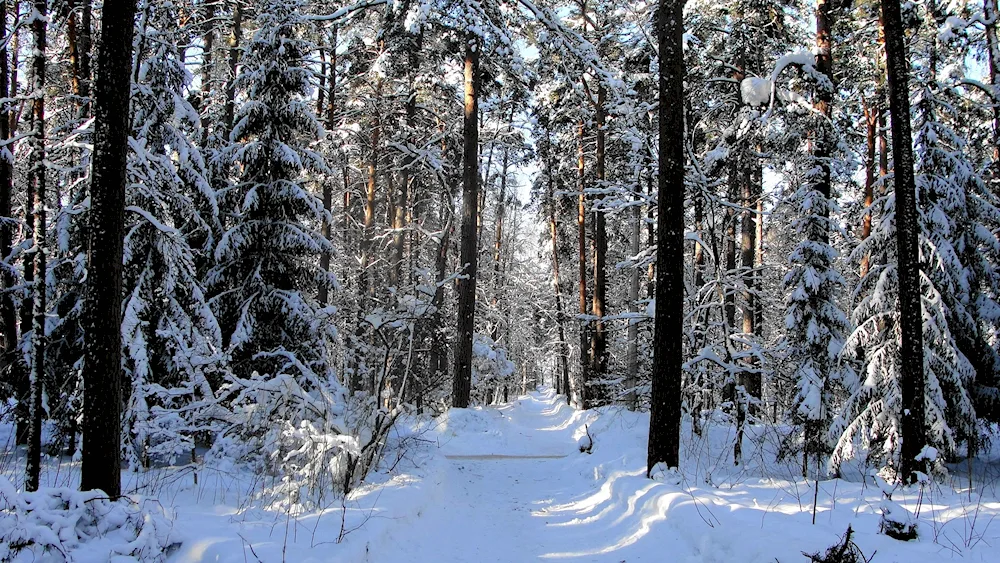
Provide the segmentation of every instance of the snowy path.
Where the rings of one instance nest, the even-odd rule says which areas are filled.
[[[224,472],[218,481],[192,490],[199,499],[177,500],[178,524],[187,540],[171,563],[238,563],[242,562],[347,563],[521,563],[526,561],[720,563],[792,563],[803,560],[802,551],[819,552],[839,541],[849,523],[855,531],[854,539],[868,556],[877,551],[879,563],[929,563],[960,555],[975,561],[1000,562],[1000,525],[988,525],[1000,512],[995,494],[972,506],[972,521],[966,517],[959,496],[937,496],[922,517],[923,539],[905,544],[878,533],[880,492],[856,482],[835,480],[820,483],[816,523],[811,522],[813,483],[807,483],[771,462],[764,475],[731,465],[731,427],[724,425],[707,432],[705,440],[685,442],[682,459],[688,460],[681,483],[654,482],[644,476],[648,415],[613,409],[585,412],[570,408],[550,391],[536,391],[500,408],[454,409],[432,421],[408,427],[423,445],[406,451],[411,463],[390,475],[378,474],[352,496],[346,514],[338,506],[293,518],[267,511],[239,509],[246,497],[236,498]],[[579,452],[578,443],[587,425],[594,440],[593,455]],[[912,511],[918,498],[908,493],[895,495]],[[748,457],[764,462],[765,450],[753,450],[747,440]],[[347,533],[338,544],[344,514]],[[971,536],[977,514],[983,521]]]
[[[576,561],[623,561],[617,553],[612,557],[607,554],[629,544],[629,533],[623,539],[616,531],[630,514],[635,504],[596,503],[591,491],[582,495],[579,470],[572,467],[581,456],[574,433],[582,425],[581,414],[558,403],[551,394],[532,394],[494,412],[460,413],[451,441],[441,441],[447,464],[445,470],[434,478],[435,492],[429,506],[395,526],[378,545],[369,545],[370,561],[397,563],[420,561],[452,562],[527,561],[541,559],[570,559]],[[481,416],[504,415],[489,425],[479,426]]]

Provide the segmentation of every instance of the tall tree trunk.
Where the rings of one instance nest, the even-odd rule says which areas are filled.
[[[69,12],[66,19],[66,46],[69,65],[70,77],[69,75],[71,93],[75,96],[79,96],[80,90],[79,56],[78,21],[74,0],[68,0],[68,8]]]
[[[362,298],[367,299],[374,291],[374,275],[371,271],[372,257],[374,250],[374,226],[376,210],[377,184],[379,169],[380,141],[382,125],[382,119],[377,107],[373,117],[370,139],[370,152],[367,175],[366,196],[364,210],[364,231],[361,250],[361,278],[365,281],[361,284]],[[381,98],[381,81],[379,78],[378,82],[376,98]]]
[[[646,214],[646,243],[647,247],[652,248],[656,246],[656,238],[654,226],[654,215],[653,211],[656,207],[654,198],[653,183],[654,175],[651,169],[646,178],[646,193],[647,197]],[[646,298],[653,299],[655,295],[655,261],[651,261],[647,268],[646,283]]]
[[[735,297],[735,289],[730,285],[736,273],[736,235],[737,217],[733,206],[727,206],[724,219],[725,230],[724,251],[724,280],[727,282],[722,284],[723,297],[725,358],[727,363],[731,363],[733,347],[733,335],[735,331],[736,308]],[[740,194],[742,177],[740,163],[737,155],[732,155],[732,160],[728,163],[727,198],[729,202],[736,202]],[[723,391],[723,400],[735,404],[737,400],[735,374],[731,374],[727,379]],[[738,441],[736,448],[741,447]]]
[[[907,483],[915,483],[920,465],[915,459],[925,445],[927,435],[924,402],[924,371],[918,240],[918,229],[912,147],[908,82],[909,68],[904,40],[905,28],[902,20],[899,0],[881,0],[888,75],[888,92],[891,123],[896,203],[896,238],[898,258],[899,309],[901,326],[901,363],[899,376],[902,395],[900,418],[902,433],[900,472],[901,479]]]
[[[867,240],[871,236],[872,224],[871,207],[874,200],[874,193],[876,158],[876,140],[878,133],[878,107],[870,107],[865,101],[864,106],[864,113],[866,125],[866,145],[865,168],[864,202],[865,214],[862,220],[861,241]],[[860,278],[864,278],[870,270],[870,252],[866,252],[861,258],[859,272]]]
[[[83,375],[84,383],[84,427],[81,490],[101,489],[113,499],[121,495],[120,447],[121,435],[121,333],[122,271],[127,140],[129,129],[129,99],[136,0],[105,0],[98,56],[101,68],[95,87],[95,129],[88,253],[88,275],[82,317],[86,338]]]
[[[734,464],[739,465],[742,461],[742,451],[746,414],[747,393],[746,384],[746,370],[741,367],[729,384],[729,400],[733,403],[735,418],[736,436],[734,442]],[[739,154],[733,160],[731,171],[733,175],[729,178],[730,202],[735,205],[737,201],[747,193],[751,159],[749,154]],[[733,208],[732,212],[727,212],[729,223],[727,227],[726,264],[730,278],[734,283],[738,280],[746,284],[747,278],[745,272],[737,270],[737,220],[741,219]],[[734,359],[737,343],[734,337],[738,331],[736,324],[736,287],[730,287],[726,292],[725,304],[728,330],[726,345],[726,359],[729,365],[736,366]],[[747,232],[745,225],[740,225],[740,234]],[[741,254],[743,241],[739,241]]]
[[[743,210],[741,221],[741,241],[740,254],[744,283],[742,314],[742,331],[752,342],[758,334],[755,315],[757,297],[756,278],[756,223],[758,219],[755,210],[761,191],[755,181],[755,171],[758,165],[758,156],[752,156],[747,164],[746,180],[743,184],[742,191]],[[760,399],[760,377],[755,356],[747,357],[746,365],[748,369],[744,372],[743,384],[750,399]]]
[[[411,184],[417,177],[411,173],[415,159],[411,154],[407,153],[403,160],[403,166],[400,173],[401,178],[396,200],[394,205],[392,255],[390,274],[390,282],[392,286],[398,287],[402,281],[400,273],[404,257],[406,235],[405,231],[408,214],[407,210],[410,192]],[[415,136],[417,100],[417,93],[413,75],[418,71],[419,61],[419,52],[422,42],[422,34],[407,36],[407,51],[410,80],[405,109],[406,136],[408,148],[415,148]]]
[[[336,126],[336,82],[337,76],[336,72],[337,60],[337,30],[335,26],[331,32],[329,71],[327,106],[318,110],[321,115],[325,110],[326,116],[326,128],[329,132]],[[325,214],[321,228],[321,233],[324,239],[330,241],[332,237],[332,219],[333,179],[332,175],[322,181],[322,200]],[[329,251],[324,250],[320,257],[320,267],[324,273],[329,273],[332,255]],[[318,290],[318,302],[324,306],[328,303],[329,295],[329,288],[325,280]],[[345,209],[345,220],[348,215],[347,209]],[[345,199],[348,194],[345,190]]]
[[[595,386],[588,392],[585,408],[592,407],[605,400],[605,393],[598,383],[605,379],[607,370],[606,333],[603,318],[605,314],[606,267],[607,239],[605,213],[600,207],[604,196],[600,195],[596,198],[594,214],[594,288],[592,296],[592,313],[597,319],[594,324],[590,353],[592,366],[590,376]],[[602,83],[598,88],[596,114],[596,154],[595,171],[599,189],[603,189],[603,183],[605,179],[605,88]]]
[[[668,467],[679,467],[684,285],[684,146],[683,83],[685,74],[683,52],[683,0],[659,0],[656,22],[660,56],[659,75],[659,175],[657,250],[657,264],[654,349],[647,465],[647,476],[661,462]]]
[[[711,308],[703,306],[703,294],[705,290],[706,250],[703,242],[706,236],[704,206],[705,196],[703,190],[697,190],[694,195],[694,209],[695,231],[699,237],[694,246],[694,305],[697,309],[693,320],[693,324],[691,349],[696,353],[703,348],[708,335],[709,317]],[[702,433],[701,414],[704,408],[705,398],[701,393],[696,393],[691,399],[692,429],[699,437]],[[692,375],[694,379],[693,384],[700,388],[704,387],[704,371],[696,367],[698,372]],[[695,134],[695,141],[699,136]]]
[[[16,311],[11,291],[15,283],[11,268],[4,268],[2,275],[3,290],[0,296],[0,322],[3,332],[3,356],[0,360],[0,367],[3,371],[4,379],[16,390],[20,388],[19,380],[22,376],[18,369],[19,364],[16,360],[18,339]],[[0,155],[0,218],[12,218],[13,166],[13,149],[8,145]],[[0,98],[7,98],[9,91],[9,53],[7,48],[0,49]],[[0,224],[0,259],[6,260],[11,254],[13,237],[11,222],[5,221]],[[0,108],[0,141],[6,142],[11,138],[10,129],[11,104],[3,104]],[[3,35],[7,36],[7,1],[0,1],[0,23]],[[17,396],[18,404],[22,404],[21,397]]]
[[[501,303],[499,297],[502,286],[501,276],[502,272],[501,264],[502,260],[504,219],[505,219],[507,191],[507,180],[509,161],[509,151],[505,146],[501,166],[500,186],[495,223],[494,259],[493,268],[493,294],[491,298],[491,303],[496,319],[492,326],[491,337],[495,342],[499,343],[502,334],[501,332],[502,316],[500,312]]]
[[[414,159],[408,152],[403,158],[403,167],[400,173],[399,189],[396,195],[392,225],[393,230],[392,241],[392,261],[389,273],[391,285],[398,287],[403,282],[400,275],[406,243],[406,220],[409,215],[410,190],[416,178],[412,171]],[[406,142],[409,148],[415,148],[416,140],[415,136],[417,112],[417,92],[414,76],[420,65],[420,51],[423,41],[423,33],[407,36],[406,56],[409,68],[410,82],[406,98]]]
[[[234,127],[236,82],[238,62],[241,50],[242,32],[242,6],[241,1],[234,2],[232,17],[232,30],[229,40],[228,65],[228,74],[226,88],[225,114],[224,121],[225,128],[224,137],[228,141]]]
[[[325,116],[326,106],[326,100],[327,60],[326,56],[327,48],[325,41],[321,36],[317,46],[320,63],[318,75],[318,82],[316,106],[316,113],[317,119],[323,122]]]
[[[757,335],[763,337],[764,324],[763,319],[763,300],[760,294],[763,276],[762,269],[764,265],[764,217],[763,194],[763,166],[757,166],[755,173],[754,185],[757,189],[756,208],[756,224],[755,251],[758,268],[753,278],[753,285],[759,294],[754,300],[754,308],[755,326]],[[759,373],[756,377],[757,396],[763,398],[763,382]]]
[[[636,410],[638,406],[638,396],[635,388],[638,381],[638,318],[633,318],[628,321],[626,364],[627,368],[625,385],[627,389],[625,403],[629,410]],[[640,207],[637,203],[632,206],[632,228],[629,254],[633,257],[638,256],[640,247],[641,219]],[[639,267],[633,267],[630,272],[628,295],[630,312],[637,315],[639,311],[638,299],[640,280]]]
[[[569,353],[568,346],[565,336],[565,313],[563,308],[559,261],[558,218],[559,206],[555,196],[554,177],[554,164],[552,160],[552,145],[550,128],[546,122],[546,141],[543,156],[545,158],[547,195],[550,237],[552,248],[552,268],[553,276],[552,283],[555,291],[557,331],[559,342],[559,359],[560,371],[557,375],[556,389],[561,388],[566,398],[568,404],[571,400],[570,382],[568,360]]]
[[[363,230],[361,242],[361,268],[358,287],[359,297],[359,308],[357,312],[357,326],[355,336],[359,343],[364,334],[364,316],[375,290],[374,272],[372,267],[374,248],[374,228],[376,209],[377,185],[381,129],[382,122],[378,110],[375,110],[370,138],[370,149],[364,205]],[[360,390],[367,383],[368,389],[374,391],[374,372],[367,382],[363,381],[359,372],[360,362],[355,350],[353,365],[352,391]],[[381,99],[381,79],[378,79],[376,99]]]
[[[994,182],[1000,182],[1000,80],[997,79],[1000,72],[1000,42],[998,42],[997,21],[999,15],[997,0],[984,0],[984,15],[987,22],[986,29],[989,82],[992,87],[994,97],[992,111],[992,136],[993,178]]]
[[[31,23],[34,41],[32,61],[32,120],[33,124],[28,183],[32,186],[33,224],[33,280],[31,376],[30,387],[30,417],[25,487],[26,491],[36,491],[39,486],[41,456],[42,410],[45,347],[46,279],[46,215],[45,207],[46,185],[45,158],[46,145],[45,132],[45,93],[47,10],[47,0],[34,0],[35,19]]]
[[[695,231],[699,238],[695,243],[694,251],[695,283],[695,291],[696,303],[700,304],[700,296],[705,284],[705,267],[706,263],[705,252],[705,248],[702,242],[705,236],[704,215],[704,194],[699,190],[694,196]],[[700,348],[702,339],[701,337],[707,329],[707,316],[699,315],[695,329],[696,334],[699,335],[698,341],[695,347]]]
[[[11,44],[11,62],[9,86],[9,98],[13,99],[17,96],[18,86],[18,74],[20,46],[20,33],[15,32]],[[15,138],[21,111],[20,107],[16,110],[11,110],[9,120],[10,136]],[[13,0],[12,6],[14,15],[19,14],[21,0]],[[13,154],[13,146],[9,147]]]
[[[480,41],[474,34],[468,33],[465,38],[464,88],[463,165],[463,205],[461,235],[460,268],[463,275],[458,281],[458,314],[457,337],[453,383],[453,407],[468,408],[471,392],[471,371],[475,308],[477,264],[477,213],[479,185],[479,121],[478,111],[480,48]]]
[[[434,309],[430,330],[431,334],[431,342],[429,358],[431,381],[437,381],[443,378],[447,373],[447,361],[446,344],[443,333],[442,310],[444,302],[444,281],[447,274],[448,252],[451,236],[453,230],[452,221],[453,211],[451,202],[455,191],[450,189],[448,193],[441,195],[440,216],[442,220],[442,236],[435,255],[436,288],[432,301]],[[422,398],[418,394],[418,405]],[[445,219],[446,213],[450,218]]]
[[[92,0],[80,0],[80,16],[78,34],[78,46],[79,96],[89,99],[91,95],[92,73],[92,39],[93,35],[92,24]],[[90,105],[88,104],[81,108],[82,116],[90,115]]]
[[[28,402],[29,385],[23,363],[19,354],[19,336],[15,303],[10,290],[16,283],[11,269],[5,267],[2,278],[4,291],[0,299],[0,312],[4,334],[4,356],[1,364],[15,393],[15,440],[18,445],[26,444],[29,413]],[[0,217],[12,217],[14,145],[7,145],[0,159]],[[18,41],[15,36],[12,64],[7,64],[10,54],[6,48],[0,50],[0,97],[16,96],[17,50]],[[0,116],[0,140],[8,140],[14,137],[13,127],[16,112],[11,104],[4,104]],[[13,239],[12,225],[5,221],[0,227],[0,253],[5,260],[11,255]],[[4,35],[9,31],[6,27],[6,2],[2,2],[3,17]],[[13,10],[16,16],[19,3],[15,1]]]
[[[213,56],[215,33],[214,22],[215,4],[203,6],[202,21],[205,26],[203,31],[201,69],[201,100],[200,107],[202,118],[202,146],[207,146],[210,132],[211,121],[208,112],[211,100],[213,64]]]
[[[888,130],[887,123],[889,109],[886,62],[884,55],[886,51],[883,19],[881,11],[879,16],[878,51],[881,55],[878,60],[876,66],[878,74],[876,88],[877,124],[879,151],[879,180],[881,184],[879,188],[879,196],[888,194],[890,180],[887,176],[889,172],[888,162],[889,152]]]
[[[588,312],[587,303],[586,210],[584,137],[585,133],[584,124],[582,118],[578,124],[577,145],[577,165],[578,211],[577,223],[578,227],[578,282],[579,314],[584,317]],[[579,323],[580,341],[580,365],[581,371],[576,390],[576,401],[582,408],[586,403],[588,393],[587,386],[590,380],[589,371],[589,360],[587,356],[590,323],[581,319]]]

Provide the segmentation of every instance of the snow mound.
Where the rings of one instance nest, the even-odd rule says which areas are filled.
[[[497,410],[478,407],[466,409],[452,408],[438,417],[438,431],[447,436],[456,436],[460,434],[474,434],[485,433],[496,434],[496,419],[503,417]]]
[[[901,541],[908,541],[917,539],[918,535],[917,522],[911,513],[901,505],[887,498],[882,501],[880,508],[882,515],[880,523],[880,532],[888,536]]]
[[[180,544],[171,521],[159,503],[137,501],[125,497],[113,502],[100,491],[82,492],[63,487],[44,488],[36,492],[19,493],[7,478],[0,476],[0,560],[5,562],[124,561],[163,562]]]

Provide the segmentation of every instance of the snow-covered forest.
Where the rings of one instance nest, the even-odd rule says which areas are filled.
[[[639,0],[0,0],[0,561],[523,561],[546,557],[593,561],[1000,561],[1000,303],[1000,48],[997,0]]]

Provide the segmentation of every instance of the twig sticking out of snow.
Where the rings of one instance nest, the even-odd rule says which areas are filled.
[[[579,439],[578,446],[580,452],[589,454],[592,453],[592,449],[594,444],[593,437],[589,432],[589,426],[585,424],[585,430],[586,434]]]
[[[869,563],[874,557],[875,553],[874,551],[871,557],[866,557],[858,546],[852,539],[853,531],[852,527],[849,524],[842,541],[828,548],[824,554],[815,553],[811,554],[803,552],[803,555],[810,559],[811,563]]]

